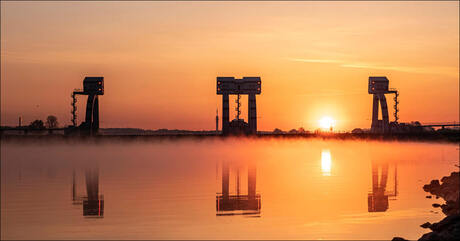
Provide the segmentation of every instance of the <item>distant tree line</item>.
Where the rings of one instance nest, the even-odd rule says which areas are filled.
[[[279,128],[275,128],[272,133],[275,134],[306,134],[310,133],[303,128],[303,127],[301,127],[297,129],[291,129],[291,130],[287,132],[280,129]]]

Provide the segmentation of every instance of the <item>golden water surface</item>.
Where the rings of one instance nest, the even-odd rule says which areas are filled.
[[[402,142],[307,140],[211,138],[200,140],[176,140],[91,143],[1,143],[1,239],[390,239],[396,235],[415,240],[427,231],[419,227],[421,223],[439,221],[443,216],[439,209],[432,208],[430,204],[442,201],[427,198],[422,186],[434,179],[438,179],[456,170],[459,161],[457,144],[445,144]]]

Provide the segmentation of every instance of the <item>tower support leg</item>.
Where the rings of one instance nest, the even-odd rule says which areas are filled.
[[[222,97],[222,133],[223,135],[227,135],[229,132],[229,95],[227,94],[223,94]]]
[[[88,96],[86,110],[85,122],[80,126],[83,133],[87,135],[92,135],[97,133],[99,128],[99,112],[98,95],[89,94]]]
[[[388,133],[389,131],[389,123],[388,108],[385,96],[384,94],[379,94],[380,103],[382,110],[382,125],[381,129],[383,133]]]
[[[255,94],[249,94],[248,99],[248,117],[249,127],[252,135],[253,134],[257,134],[257,115],[256,102],[256,98]]]
[[[91,125],[93,117],[92,112],[93,114],[93,109],[94,95],[88,95],[87,103],[86,107],[86,111],[85,122],[89,127]]]
[[[88,95],[87,103],[86,107],[86,111],[85,122],[80,125],[80,132],[85,135],[91,135],[92,133],[93,115],[94,103],[95,99],[95,95]]]
[[[371,132],[373,133],[378,132],[379,124],[378,118],[379,106],[379,99],[378,95],[374,94],[373,95],[373,104],[372,117]]]
[[[99,110],[98,97],[96,94],[95,99],[93,105],[93,111],[92,130],[92,134],[96,134],[98,132],[99,126]]]
[[[72,121],[71,119],[73,126],[76,126],[77,125],[76,108],[76,103],[77,101],[75,93],[72,93],[71,98],[72,96],[72,104],[71,102],[72,110],[71,109],[72,117]]]

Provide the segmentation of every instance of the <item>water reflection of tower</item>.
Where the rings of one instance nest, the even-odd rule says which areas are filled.
[[[397,184],[397,166],[395,163],[393,172],[394,178],[394,189],[390,192],[386,190],[389,173],[389,164],[388,162],[381,164],[372,163],[372,192],[368,194],[368,212],[382,212],[386,211],[389,207],[389,197],[395,197],[398,195]],[[394,198],[390,200],[395,200]]]
[[[72,199],[74,204],[83,204],[83,216],[92,217],[103,217],[104,211],[104,200],[103,195],[99,195],[99,168],[89,168],[85,170],[86,192],[86,196],[78,196],[77,193],[76,178],[76,174],[75,170],[73,171],[72,186]]]
[[[222,163],[222,192],[216,195],[216,216],[235,215],[259,215],[261,208],[261,198],[260,194],[256,193],[256,165],[247,165],[247,194],[242,194],[241,185],[241,171],[243,168],[237,165],[232,165],[232,169],[227,161]],[[230,180],[231,168],[235,177],[235,192],[230,192]]]

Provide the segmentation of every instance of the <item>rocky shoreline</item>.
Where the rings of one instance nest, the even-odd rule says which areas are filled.
[[[424,191],[428,192],[432,195],[427,196],[427,198],[431,198],[433,194],[437,200],[440,197],[445,200],[444,204],[433,203],[433,207],[437,208],[441,208],[442,212],[447,216],[439,222],[431,224],[432,223],[427,222],[421,225],[422,228],[426,228],[431,230],[431,232],[425,234],[417,240],[422,241],[427,241],[444,240],[448,241],[452,240],[460,240],[460,176],[459,172],[452,172],[450,176],[446,176],[441,179],[441,181],[437,180],[432,180],[431,183],[423,186]],[[407,240],[400,237],[395,237],[391,240],[396,241]]]

